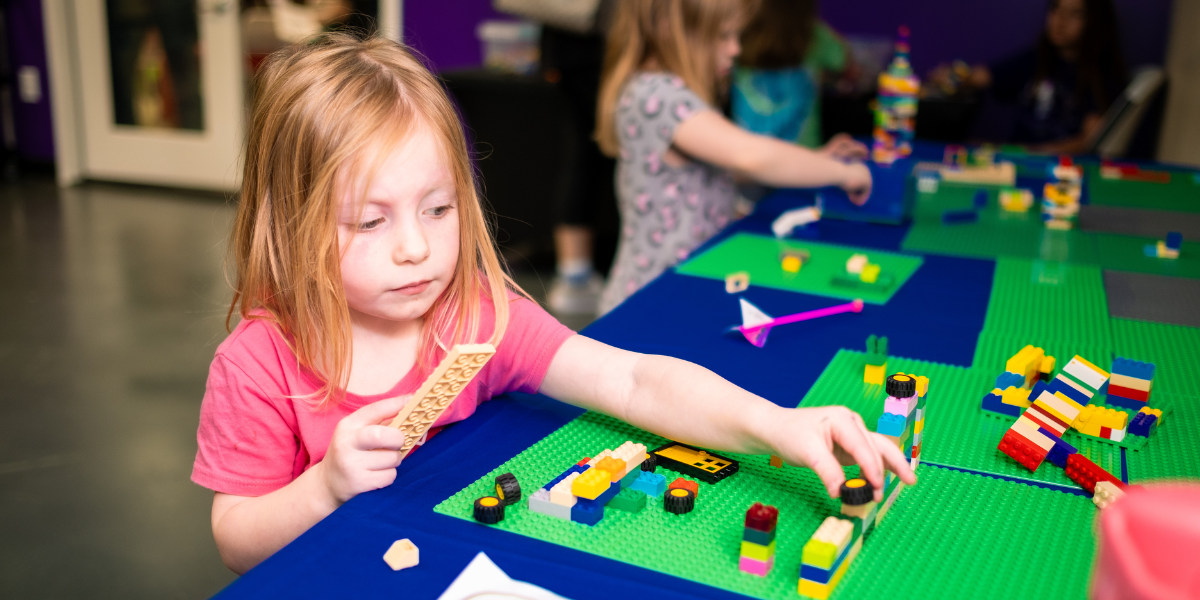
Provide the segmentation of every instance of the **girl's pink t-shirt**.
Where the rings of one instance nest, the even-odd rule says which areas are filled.
[[[243,496],[260,496],[285,486],[324,457],[336,424],[344,417],[367,404],[416,391],[432,369],[413,368],[387,393],[365,396],[347,393],[342,403],[320,410],[306,396],[320,388],[320,381],[308,370],[301,367],[276,326],[263,319],[243,319],[215,352],[201,409],[197,452],[191,480],[214,491]],[[510,301],[510,321],[496,353],[434,425],[441,426],[469,417],[482,402],[510,391],[533,393],[538,390],[556,352],[573,333],[535,303],[523,298]],[[479,330],[488,336],[494,326],[494,312],[489,301],[483,303]]]

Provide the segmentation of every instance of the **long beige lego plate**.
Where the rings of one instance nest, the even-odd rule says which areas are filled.
[[[402,458],[407,456],[417,442],[457,397],[495,353],[495,348],[490,344],[465,344],[455,345],[389,425],[405,432],[406,439],[402,448]]]

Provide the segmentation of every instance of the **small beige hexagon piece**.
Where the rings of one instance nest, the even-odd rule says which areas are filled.
[[[395,571],[404,569],[415,566],[419,564],[419,549],[408,539],[402,539],[394,542],[387,552],[383,556],[384,561]]]

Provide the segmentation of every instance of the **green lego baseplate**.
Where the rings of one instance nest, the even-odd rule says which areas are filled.
[[[748,272],[751,286],[760,286],[850,300],[858,298],[869,304],[885,304],[920,266],[924,260],[918,257],[870,249],[865,249],[794,239],[782,239],[745,233],[738,233],[675,268],[678,273],[724,281],[727,275],[737,272]],[[895,282],[883,292],[876,289],[836,287],[830,283],[834,275],[844,275],[846,262],[855,253],[866,253],[871,263],[881,265],[881,276],[891,276]],[[781,270],[780,254],[786,250],[806,250],[811,257],[796,274]]]
[[[1084,597],[1093,545],[1089,524],[1096,510],[1086,497],[924,464],[918,469],[919,485],[906,488],[850,568],[834,596],[846,598],[885,593],[894,598],[1014,597]],[[739,473],[715,485],[701,483],[695,511],[686,515],[666,514],[660,498],[650,499],[645,509],[634,514],[612,509],[593,527],[530,512],[523,503],[507,509],[505,519],[495,527],[759,598],[795,599],[802,548],[824,517],[838,514],[838,503],[828,498],[818,478],[809,469],[770,467],[768,456],[733,455],[742,464]],[[995,376],[978,370],[890,356],[888,370],[928,376],[930,383],[921,461],[1074,489],[1078,487],[1051,464],[1031,474],[996,449],[1007,425],[982,413],[979,402]],[[589,411],[435,507],[437,513],[470,520],[474,499],[491,493],[496,475],[512,471],[528,495],[581,459],[630,440],[655,448],[666,440],[606,416]],[[882,386],[862,383],[865,353],[841,350],[802,401],[801,407],[843,404],[859,412],[873,430],[886,396]],[[745,510],[756,501],[780,508],[775,566],[766,579],[739,572],[737,564]],[[1004,569],[993,552],[975,552],[980,548],[1009,548],[1023,557],[1046,555],[1037,561],[1022,560],[1022,578],[1006,577],[1002,585],[964,589],[965,583]],[[1032,514],[1048,514],[1062,524],[1053,550],[1013,525]],[[1111,472],[1120,473],[1119,448],[1085,441],[1079,451]],[[897,553],[922,555],[917,563],[896,560]],[[847,468],[847,478],[857,475],[857,468]],[[680,475],[661,470],[671,481]]]
[[[996,190],[987,186],[942,183],[937,192],[918,194],[914,209],[913,222],[901,246],[904,251],[976,258],[1018,258],[1043,261],[1050,264],[1092,265],[1108,269],[1200,279],[1200,242],[1185,241],[1178,259],[1162,259],[1144,256],[1143,248],[1165,238],[1166,231],[1158,238],[1083,231],[1076,229],[1063,231],[1046,228],[1042,221],[1038,202],[1028,212],[1014,213],[999,209]],[[944,211],[971,209],[974,193],[981,190],[988,194],[988,206],[978,211],[977,222],[949,225],[942,223],[941,216]],[[1040,197],[1041,190],[1034,190],[1035,197]]]
[[[1154,363],[1156,368],[1149,406],[1167,411],[1163,424],[1139,451],[1126,453],[1129,482],[1137,482],[1168,478],[1200,478],[1200,428],[1194,425],[1200,422],[1200,328],[1118,319],[1112,319],[1112,325],[1117,356]]]
[[[989,474],[1077,489],[1077,485],[1066,477],[1064,470],[1047,463],[1032,473],[998,450],[1000,440],[1012,422],[993,417],[981,408],[983,396],[994,389],[995,378],[1003,368],[989,371],[888,356],[888,373],[902,372],[929,377],[929,387],[921,454],[922,461]],[[884,386],[864,383],[865,354],[856,351],[840,350],[804,398],[800,406],[845,405],[859,412],[872,430],[883,410]],[[1069,442],[1099,466],[1118,476],[1121,472],[1120,448],[1107,441],[1080,435],[1078,440]]]
[[[1152,167],[1148,170],[1171,172],[1171,179],[1170,183],[1161,183],[1115,179],[1105,179],[1100,174],[1098,165],[1085,166],[1085,174],[1090,203],[1099,205],[1198,213],[1200,210],[1200,195],[1197,191],[1193,172],[1164,168]]]

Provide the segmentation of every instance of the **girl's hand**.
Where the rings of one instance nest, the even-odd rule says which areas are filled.
[[[834,136],[823,146],[817,151],[822,154],[838,160],[846,160],[855,159],[860,160],[865,159],[868,155],[868,150],[865,145],[855,140],[850,136],[844,133],[839,133]]]
[[[859,464],[861,476],[873,486],[876,501],[882,501],[885,468],[897,474],[904,483],[911,485],[916,483],[916,478],[901,450],[887,438],[876,433],[868,431],[860,415],[842,406],[788,409],[769,432],[770,439],[765,440],[786,463],[811,468],[821,479],[831,497],[838,497],[845,477],[841,466]]]
[[[342,419],[336,426],[324,459],[314,467],[322,469],[322,478],[331,497],[339,505],[361,493],[385,487],[391,484],[397,475],[395,469],[401,462],[400,451],[406,437],[400,430],[386,425],[410,399],[412,395],[406,395],[376,402],[363,407]]]
[[[861,163],[846,164],[846,173],[839,187],[846,191],[849,198],[856,205],[863,205],[867,200],[870,194],[872,186],[872,178],[869,169]]]

